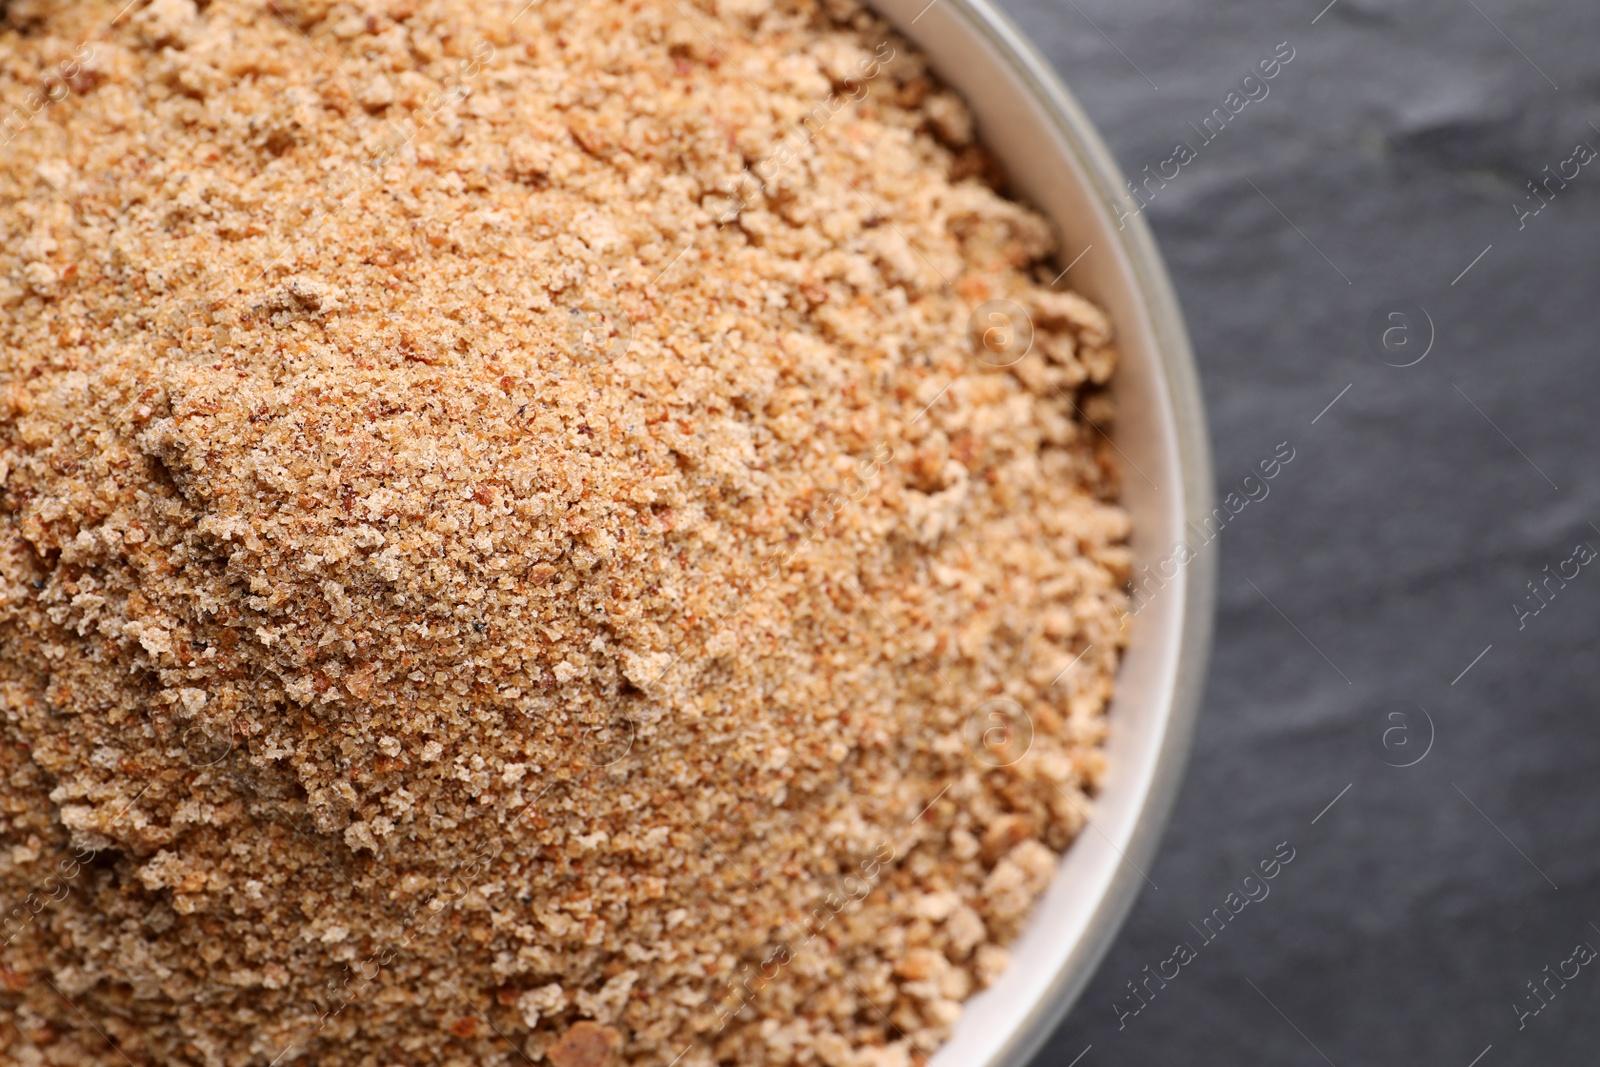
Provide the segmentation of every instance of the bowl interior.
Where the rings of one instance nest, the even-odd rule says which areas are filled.
[[[1123,187],[1117,168],[1083,113],[1009,23],[982,0],[878,0],[874,5],[922,50],[946,84],[960,92],[972,108],[981,141],[1003,163],[1013,194],[1050,217],[1062,239],[1060,267],[1075,261],[1066,283],[1104,307],[1115,321],[1122,359],[1114,385],[1118,415],[1112,436],[1123,458],[1124,504],[1133,515],[1135,559],[1166,579],[1137,614],[1110,711],[1107,778],[1087,826],[1067,852],[1055,879],[1013,949],[1011,964],[995,985],[970,1001],[950,1040],[933,1058],[932,1067],[995,1067],[1025,1063],[1082,990],[1141,889],[1181,777],[1203,684],[1214,587],[1214,551],[1205,549],[1185,566],[1171,566],[1172,549],[1187,537],[1185,519],[1208,514],[1211,498],[1210,465],[1197,382],[1179,308],[1142,218],[1118,220],[1110,205]]]

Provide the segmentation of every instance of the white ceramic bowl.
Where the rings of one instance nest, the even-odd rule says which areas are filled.
[[[1184,521],[1209,514],[1213,494],[1200,391],[1181,314],[1153,240],[1140,216],[1119,224],[1110,206],[1123,190],[1122,176],[1087,117],[1015,28],[985,0],[874,0],[875,6],[926,54],[941,77],[971,104],[981,141],[1004,164],[1012,194],[1048,215],[1062,236],[1062,267],[1088,247],[1066,282],[1107,309],[1116,324],[1122,360],[1114,385],[1118,415],[1113,437],[1125,458],[1123,503],[1132,514],[1137,562],[1155,568],[1185,536]],[[1065,854],[1056,877],[1012,951],[1012,963],[995,985],[970,1001],[950,1040],[934,1056],[931,1067],[1023,1067],[1084,988],[1142,888],[1180,783],[1204,684],[1213,610],[1216,552],[1204,548],[1138,611],[1111,707],[1107,779],[1087,827]]]

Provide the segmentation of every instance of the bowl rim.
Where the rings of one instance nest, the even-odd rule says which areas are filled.
[[[1146,881],[1143,872],[1157,852],[1182,784],[1205,687],[1215,608],[1217,552],[1202,552],[1186,565],[1172,683],[1156,698],[1168,705],[1154,760],[1131,830],[1119,850],[1127,862],[1118,863],[1086,926],[1050,980],[1041,987],[1021,1020],[976,1067],[1008,1067],[1025,1064],[1040,1050],[1088,984],[1126,920]],[[1180,305],[1144,214],[1121,212],[1113,229],[1148,319],[1158,369],[1170,402],[1183,517],[1208,515],[1215,504],[1212,468],[1200,382]],[[1125,201],[1123,173],[1081,106],[1011,20],[987,0],[934,0],[925,7],[917,2],[915,18],[902,18],[893,0],[868,0],[914,43],[919,42],[915,23],[937,2],[970,33],[982,39],[1010,68],[1088,180],[1089,189],[1107,219],[1113,217],[1110,205]],[[932,1067],[942,1067],[937,1049]]]

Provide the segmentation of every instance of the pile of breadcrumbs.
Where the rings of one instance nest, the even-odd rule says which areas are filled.
[[[0,806],[0,1063],[27,1065],[783,1064],[872,1067],[921,1064],[948,1034],[966,997],[990,983],[1096,792],[1129,558],[1102,392],[1116,358],[1103,314],[1050,284],[1053,237],[1038,215],[1000,197],[966,110],[900,36],[850,0],[378,0],[7,0],[0,11]],[[1011,367],[974,344],[973,309],[998,299],[1029,312],[1032,349]]]

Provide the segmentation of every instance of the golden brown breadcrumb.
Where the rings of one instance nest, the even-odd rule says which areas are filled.
[[[488,0],[8,1],[0,10],[0,728],[0,1060],[14,1064],[372,1065],[479,1064],[909,1067],[944,1040],[966,997],[989,982],[1092,802],[1122,631],[1128,530],[1101,427],[1115,354],[1108,321],[1091,303],[1049,286],[1053,236],[1038,215],[999,196],[967,112],[905,41],[850,0]]]

